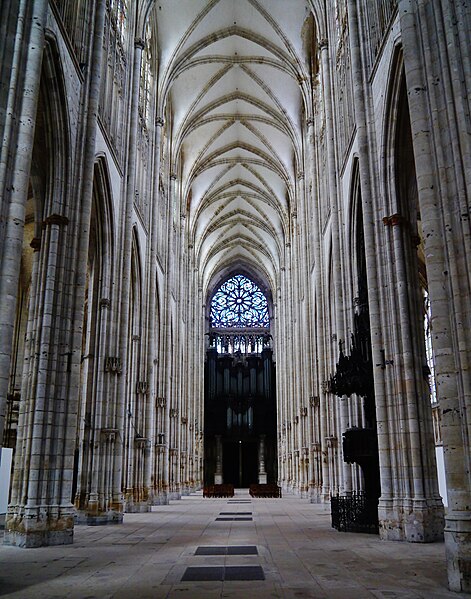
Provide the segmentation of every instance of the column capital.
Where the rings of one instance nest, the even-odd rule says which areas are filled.
[[[69,221],[69,220],[66,216],[54,213],[46,217],[43,222],[43,227],[50,225],[64,226],[68,225]]]
[[[109,309],[111,306],[111,300],[108,298],[101,298],[99,302],[99,305],[100,309]]]
[[[396,226],[401,225],[405,223],[405,220],[403,216],[397,213],[394,214],[389,216],[383,217],[383,224],[386,226]]]

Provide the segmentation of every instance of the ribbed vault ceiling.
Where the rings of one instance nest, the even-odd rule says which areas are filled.
[[[190,235],[205,288],[216,273],[231,266],[248,265],[258,270],[272,286],[284,261],[285,245],[289,238],[290,214],[295,210],[297,175],[302,170],[303,150],[302,121],[310,93],[309,52],[312,33],[309,4],[303,0],[162,0],[156,2],[159,54],[159,96],[162,112],[165,105],[171,107],[172,164],[178,177],[177,184]]]

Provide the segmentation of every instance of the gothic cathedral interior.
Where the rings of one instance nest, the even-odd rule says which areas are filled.
[[[383,539],[419,544],[444,539],[449,589],[471,593],[471,219],[471,3],[463,0],[6,0],[0,2],[0,444],[0,513],[5,504],[4,543],[26,548],[72,543],[75,524],[120,524],[129,512],[145,512],[209,485],[274,485],[308,503],[327,504],[336,528],[377,533]]]

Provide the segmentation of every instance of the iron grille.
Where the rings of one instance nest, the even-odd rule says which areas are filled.
[[[338,496],[331,497],[331,509],[332,527],[342,532],[356,532],[378,534],[379,530],[378,523],[378,500],[375,498],[370,498],[361,492],[354,492],[345,496]]]

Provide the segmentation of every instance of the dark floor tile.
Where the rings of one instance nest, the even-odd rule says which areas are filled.
[[[258,550],[256,546],[209,546],[205,547],[201,546],[195,550],[195,555],[203,555],[207,556],[214,555],[258,555]]]
[[[261,566],[228,566],[225,568],[224,579],[227,581],[238,581],[261,580],[265,580],[265,577],[263,569]]]
[[[181,580],[184,581],[224,581],[224,567],[212,567],[188,567],[185,572]]]
[[[207,547],[198,547],[196,550],[195,555],[226,555],[227,553],[227,547],[225,546],[211,546]]]
[[[215,521],[253,521],[253,518],[249,517],[243,517],[239,518],[233,517],[219,517],[215,519],[217,520]]]
[[[217,566],[203,567],[196,567],[192,566],[187,568],[181,580],[186,581],[238,581],[265,580],[265,575],[261,566],[233,566],[221,567]]]
[[[228,549],[228,555],[258,555],[258,550],[256,546],[230,546],[226,549]]]

